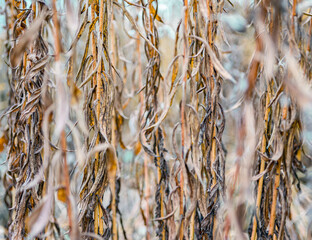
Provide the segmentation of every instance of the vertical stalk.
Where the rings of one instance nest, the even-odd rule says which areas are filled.
[[[70,197],[70,181],[67,163],[66,154],[66,136],[64,128],[61,133],[61,137],[60,142],[61,143],[62,155],[64,162],[64,172],[65,188],[66,194],[67,210],[68,214],[69,226],[70,232],[72,229],[72,215]],[[57,15],[56,0],[52,0],[53,16],[53,21],[55,29],[54,33],[55,51],[55,59],[56,65],[58,65],[60,60],[61,47],[60,32],[59,24]]]
[[[216,147],[216,130],[217,132],[216,126],[214,121],[212,121],[212,134],[211,143],[210,160],[211,162],[210,167],[212,174],[212,184],[211,188],[212,188],[217,184],[217,180],[216,173],[214,170],[214,163],[215,165],[217,151]],[[207,5],[208,25],[208,43],[211,49],[213,49],[213,45],[212,30],[213,32],[212,26],[213,28],[212,21],[212,15],[213,13],[210,4],[213,5],[212,1],[207,0]],[[213,64],[210,58],[209,65],[209,78],[210,92],[213,93],[214,91],[214,82],[213,73],[214,69],[213,68]],[[215,111],[214,107],[216,103],[215,103],[213,98],[211,98],[211,103],[212,115],[214,118],[215,112]],[[215,236],[216,227],[217,225],[215,221],[216,219],[216,215],[214,215],[213,220],[213,236]]]
[[[211,161],[211,166],[213,179],[213,183],[212,187],[214,187],[216,184],[216,174],[214,170],[213,172],[213,168],[212,168],[216,158],[216,139],[215,141],[216,131],[214,123],[213,125],[213,129],[212,144],[211,157],[210,155]],[[209,21],[208,26],[208,41],[211,48],[212,49],[213,49],[212,46],[213,45],[212,40],[212,26],[211,15],[211,11],[209,3],[211,1],[207,0],[208,10],[208,17]],[[210,91],[213,92],[214,88],[213,70],[213,66],[212,61],[209,61],[209,73],[210,79]],[[212,99],[212,103],[211,103],[213,109],[214,106],[214,104],[213,100],[215,99]],[[214,109],[211,111],[214,112]]]
[[[256,212],[256,216],[254,216],[253,222],[253,226],[251,240],[255,240],[257,235],[257,218],[259,221],[260,214],[259,216],[260,211],[260,207],[261,203],[263,186],[264,176],[262,176],[259,180],[257,193]],[[268,107],[270,103],[271,92],[270,91],[270,86],[268,86],[268,90],[266,94],[266,109],[264,118],[265,124],[264,129],[267,130],[270,111],[270,108]],[[261,152],[264,154],[266,150],[267,142],[266,137],[266,133],[265,131],[262,137],[261,148]],[[265,169],[265,160],[263,156],[261,156],[261,160],[259,173],[262,173]]]
[[[274,232],[276,215],[277,196],[278,196],[280,181],[281,166],[282,156],[278,161],[275,177],[274,182],[274,187],[273,191],[272,204],[270,217],[269,228],[269,236],[273,236]],[[282,117],[283,121],[285,121],[287,117],[287,113],[288,107],[289,106],[285,105],[282,110]],[[275,237],[274,238],[275,240]]]
[[[282,159],[281,157],[278,161],[278,163],[276,171],[274,184],[272,205],[270,218],[269,229],[269,236],[272,236],[274,232],[275,223],[276,215],[276,208],[277,202],[278,190],[280,183],[281,162]]]
[[[216,184],[216,174],[214,170],[213,172],[213,165],[216,159],[216,140],[215,138],[216,134],[216,130],[214,122],[213,124],[213,131],[211,151],[210,155],[211,163],[211,168],[213,180],[212,185],[212,189]],[[210,2],[212,1],[207,0],[207,4],[208,20],[208,41],[209,45],[213,50],[212,45],[213,47],[212,32],[212,28],[211,11]],[[209,77],[210,83],[209,81],[210,87],[210,92],[212,93],[214,90],[213,68],[213,64],[211,60],[209,62]],[[212,112],[214,112],[214,99],[212,99],[212,103],[211,104],[212,108]]]
[[[149,197],[150,193],[149,186],[148,165],[148,160],[149,160],[147,155],[144,151],[143,153],[144,157],[144,179],[145,189],[144,187],[145,197],[146,207],[145,211],[146,225],[147,230],[146,233],[146,239],[148,240],[150,239],[149,226]],[[142,78],[142,65],[140,49],[140,36],[138,32],[137,34],[137,46],[138,66],[138,73],[139,89],[142,89],[143,85]],[[144,107],[144,98],[143,91],[141,91],[139,95],[140,99],[140,117],[144,116],[143,115]]]
[[[97,55],[96,46],[97,42],[96,41],[96,37],[94,32],[93,31],[91,35],[92,37],[92,46],[91,46],[93,61],[93,69],[95,69],[97,64]],[[95,11],[96,3],[94,2],[92,2],[91,7],[91,22],[93,22],[95,18]],[[94,87],[96,84],[96,75],[93,76],[93,81],[91,83],[91,87]]]
[[[184,158],[185,136],[185,107],[186,101],[185,96],[186,92],[187,72],[186,70],[183,74],[184,74],[183,79],[183,91],[182,95],[181,114],[181,134],[182,152],[182,156],[180,170],[180,212],[181,222],[180,235],[180,239],[183,240],[183,236],[184,228],[183,229],[184,220],[183,222],[184,216],[184,175],[183,168],[182,164],[184,164]],[[187,46],[188,46],[187,42],[187,38],[188,24],[187,26],[188,18],[188,0],[184,0],[184,6],[185,10],[184,15],[184,53],[183,66],[187,68],[188,61],[187,56]]]
[[[101,108],[101,104],[100,99],[101,101],[102,87],[101,89],[102,79],[101,74],[102,70],[102,66],[101,62],[98,66],[97,72],[96,83],[96,98],[97,102],[96,111],[96,116],[98,120],[98,124],[99,122],[100,112]],[[103,218],[103,213],[100,207],[100,203],[97,203],[95,208],[94,217],[95,222],[94,223],[94,229],[96,234],[103,235],[104,231],[103,221],[102,216]],[[99,29],[100,39],[103,40],[104,17],[104,0],[100,0],[99,22]],[[98,173],[99,161],[99,154],[97,151],[95,158],[95,177]],[[98,145],[100,140],[98,135],[96,142],[96,145]],[[99,53],[98,59],[99,61],[103,61],[102,60]],[[98,195],[98,193],[95,194]]]
[[[212,16],[210,4],[211,1],[209,0],[207,0],[206,5],[207,3],[207,7],[208,25],[208,41],[209,45],[213,50],[212,46],[213,47],[212,30]],[[209,70],[210,84],[210,88],[211,92],[212,92],[214,88],[213,71],[213,65],[212,61],[209,61]]]
[[[195,208],[191,216],[190,225],[190,229],[189,238],[190,240],[194,240],[195,232],[195,224],[196,208]],[[195,16],[196,14],[197,16],[197,0],[193,1],[193,19],[195,23],[197,20]],[[193,57],[190,64],[191,69],[193,69],[194,65],[194,63],[195,59]],[[198,111],[198,94],[196,97],[196,102],[195,107],[196,105],[196,111]],[[198,82],[199,74],[198,72],[196,75],[196,82]],[[198,178],[196,174],[195,173],[195,176],[196,182]],[[196,143],[192,142],[192,144],[196,146],[197,148]],[[193,53],[192,54],[193,56]]]
[[[93,30],[90,36],[91,36],[91,48],[93,64],[92,68],[93,67],[92,71],[95,71],[97,66],[97,53],[96,44],[97,44],[95,32]],[[92,1],[91,6],[91,22],[93,23],[96,17],[95,14],[95,10],[97,5],[97,1]],[[94,127],[95,122],[94,118],[97,116],[94,116],[93,111],[90,111],[89,118],[90,123],[89,124],[90,127]],[[96,86],[97,76],[98,75],[94,74],[91,81],[91,88],[93,88]],[[86,191],[88,191],[88,185],[86,185],[82,191],[80,193],[80,197],[83,198],[83,194],[86,194]],[[88,175],[88,167],[85,167],[83,180],[85,181]],[[85,221],[83,221],[83,225],[82,228],[84,232],[87,228],[87,225]],[[92,99],[94,99],[96,94],[92,94]],[[97,158],[97,152],[94,157]],[[94,226],[98,223],[96,222],[95,221]],[[97,206],[94,208],[97,209]],[[94,167],[97,168],[97,166]]]
[[[159,185],[160,183],[160,211],[161,217],[164,217],[164,201],[163,203],[164,193],[163,186],[161,182],[162,175],[160,165],[160,158],[157,158],[157,180]],[[149,21],[150,33],[151,40],[150,38],[151,43],[155,46],[154,28],[153,19],[153,9],[152,2],[154,1],[149,1]],[[149,48],[150,56],[152,58],[156,57],[156,52],[153,48]],[[165,239],[165,228],[163,225],[162,235],[161,239]],[[156,74],[156,65],[153,65],[153,72],[152,76],[154,77]],[[155,133],[156,137],[156,142],[158,138],[158,128]],[[155,122],[159,121],[158,120],[158,115],[156,115],[155,118]],[[156,154],[159,155],[159,151],[157,147],[156,150]],[[154,104],[156,109],[156,101]]]
[[[118,239],[117,218],[117,214],[116,216],[117,211],[116,200],[116,178],[113,178],[111,183],[112,191],[112,207],[113,217],[112,221],[113,229],[113,240],[117,240]],[[115,67],[116,60],[116,57],[114,44],[115,42],[115,35],[114,24],[111,24],[110,27],[110,49],[112,50],[112,54],[111,59],[112,59],[112,63]],[[115,109],[113,109],[112,114],[112,144],[115,150],[116,148],[117,141],[116,134],[117,130],[116,117],[116,113]],[[111,17],[109,21],[112,23],[114,16],[112,11],[110,15]],[[115,78],[115,73],[113,70],[112,75],[114,81]]]
[[[248,75],[248,84],[249,84],[248,88],[246,92],[246,96],[249,101],[251,101],[252,94],[256,83],[259,65],[260,65],[260,60],[255,57],[254,57],[251,62],[250,69]],[[261,177],[258,184],[257,200],[256,205],[256,215],[253,219],[253,226],[251,240],[255,240],[257,236],[257,223],[256,216],[259,216],[260,207],[262,195],[263,181],[263,177]],[[265,129],[267,129],[268,120],[269,112],[268,105],[270,101],[269,91],[268,93],[267,91],[266,100],[266,110],[264,118],[265,122]],[[262,52],[262,42],[259,36],[256,39],[256,48],[255,55],[261,52]],[[265,133],[262,137],[261,150],[262,153],[266,151],[266,142]],[[260,14],[259,19],[260,21],[264,22],[265,14],[263,5],[262,5],[260,10]],[[265,163],[263,158],[261,156],[260,160],[260,162],[261,160],[259,173],[263,172],[264,171]]]

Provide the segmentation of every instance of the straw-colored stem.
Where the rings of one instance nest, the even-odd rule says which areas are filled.
[[[160,158],[157,158],[157,180],[159,185],[160,183],[160,216],[163,217],[164,217],[164,211],[163,192],[163,187],[161,183],[161,173],[160,162]],[[154,31],[153,16],[153,10],[152,1],[149,1],[149,25],[151,34],[150,36],[151,40],[150,38],[151,43],[155,45]],[[150,48],[150,57],[152,58],[156,57],[155,55],[157,54],[155,50],[152,48]],[[165,239],[165,228],[163,228],[162,235],[161,239]],[[156,65],[154,65],[153,68],[153,76],[157,75],[156,74]],[[155,133],[156,137],[156,141],[157,141],[158,135],[158,128]],[[159,121],[158,120],[158,115],[156,115],[155,118],[155,122]],[[156,154],[158,155],[159,153],[157,147],[156,150]]]
[[[182,151],[182,155],[180,173],[180,210],[181,223],[180,234],[180,239],[183,240],[184,224],[183,217],[184,219],[184,175],[183,168],[182,164],[184,164],[184,158],[185,136],[185,114],[186,94],[186,90],[187,74],[185,71],[183,79],[183,89],[181,109],[181,137]],[[185,10],[184,15],[184,32],[185,36],[184,49],[184,55],[183,64],[185,67],[188,61],[187,58],[187,39],[188,23],[187,25],[188,19],[188,1],[184,0],[184,6]]]
[[[95,69],[97,64],[97,57],[96,44],[97,44],[96,40],[96,36],[94,32],[93,31],[91,35],[92,37],[92,46],[91,46],[93,61],[93,69]],[[93,22],[95,18],[95,9],[96,5],[97,4],[93,3],[91,5],[91,21]],[[93,80],[91,83],[91,87],[94,87],[96,84],[96,75],[94,75]]]
[[[249,85],[246,94],[247,99],[250,100],[252,96],[253,90],[254,92],[254,87],[256,83],[259,65],[260,65],[260,61],[255,56],[252,60],[250,68],[248,75],[248,81]],[[253,226],[251,240],[255,240],[257,236],[257,216],[259,216],[260,207],[262,195],[263,181],[263,176],[259,179],[257,195],[256,210],[256,216],[254,216],[253,221]],[[265,120],[265,129],[267,129],[268,120],[269,112],[268,105],[270,101],[269,91],[268,93],[267,91],[266,100],[266,110],[264,118]],[[258,36],[256,39],[256,51],[255,55],[263,50],[262,49],[262,42],[261,40]],[[261,150],[263,154],[266,150],[266,138],[265,133],[262,137]],[[260,162],[261,160],[259,173],[262,173],[264,171],[265,163],[263,158],[261,156],[260,160]],[[261,8],[260,13],[260,18],[262,21],[265,17],[265,16],[263,8]]]
[[[148,164],[149,159],[146,153],[145,152],[143,153],[144,157],[144,179],[145,189],[144,187],[145,197],[146,207],[145,211],[146,225],[147,230],[146,233],[146,239],[148,240],[150,239],[149,226],[149,194],[150,196],[149,183]],[[142,78],[142,63],[141,59],[140,42],[140,37],[138,33],[137,34],[137,47],[138,67],[138,73],[139,89],[142,89],[143,85]],[[144,98],[143,91],[141,91],[139,95],[140,99],[140,115],[142,118],[144,107]]]
[[[190,225],[190,231],[189,238],[190,240],[194,240],[195,232],[195,224],[196,208],[195,208],[191,216]],[[195,14],[197,14],[197,1],[195,0],[193,3],[193,18],[195,22],[196,20]],[[195,68],[194,67],[194,58],[192,58],[190,65],[191,69]],[[196,106],[198,109],[198,94],[196,97]],[[196,82],[198,82],[199,76],[199,75],[197,72],[195,79],[196,77]],[[198,179],[197,175],[195,175],[195,179],[197,180]],[[196,144],[196,143],[192,141],[192,144]],[[197,111],[199,110],[197,109],[196,109]]]
[[[64,173],[65,187],[66,195],[67,209],[69,224],[69,229],[72,230],[72,214],[70,198],[70,182],[68,169],[66,155],[66,136],[64,128],[61,133],[61,137],[60,142],[61,142],[62,154],[64,162]],[[60,60],[61,46],[60,31],[58,19],[57,14],[56,4],[56,0],[52,0],[53,16],[53,23],[55,27],[54,31],[55,51],[55,61],[57,64]]]
[[[279,190],[278,190],[280,183],[281,165],[282,158],[281,157],[278,161],[275,177],[274,182],[274,186],[272,200],[272,204],[270,217],[269,228],[269,236],[272,236],[274,233],[275,224],[276,216],[277,198]],[[287,117],[288,106],[284,106],[282,109],[282,117],[283,121],[285,121]]]
[[[102,87],[101,88],[102,82],[102,66],[101,62],[98,66],[96,80],[96,98],[97,102],[96,111],[96,116],[98,120],[98,124],[99,123],[101,107],[101,103]],[[104,231],[103,218],[102,220],[103,214],[103,213],[99,203],[97,203],[95,208],[94,217],[94,230],[96,234],[103,235]],[[99,22],[99,29],[100,39],[103,40],[104,15],[104,0],[100,1]],[[96,153],[95,158],[95,172],[94,170],[95,177],[98,173],[99,161],[100,161],[99,157],[100,157],[99,153]],[[96,141],[96,145],[98,145],[100,141],[99,136],[98,136]],[[102,61],[100,57],[98,57],[99,60]],[[99,191],[95,194],[98,195]],[[101,201],[101,195],[100,197],[99,195],[100,199]]]
[[[112,200],[112,215],[113,240],[117,240],[118,238],[117,218],[116,193],[116,180],[115,178],[111,180]],[[112,60],[113,65],[115,65],[116,61],[116,57],[114,45],[115,41],[115,35],[114,26],[112,23],[110,26],[110,47],[113,51],[111,58]],[[112,125],[112,144],[116,149],[117,142],[117,138],[116,134],[117,130],[117,125],[115,120],[116,118],[116,112],[113,108],[112,115],[112,120],[113,118]],[[114,81],[116,75],[114,71],[112,73],[113,79]],[[113,20],[113,13],[111,13],[111,17],[110,22],[114,21]]]
[[[281,164],[281,160],[283,159],[279,159],[276,171],[274,185],[272,201],[272,205],[270,218],[269,229],[269,236],[272,236],[274,232],[276,215],[276,208],[277,202],[278,190],[280,183],[280,178]]]
[[[259,221],[259,218],[260,208],[262,196],[263,185],[264,177],[262,176],[259,180],[257,193],[256,212],[256,216],[254,216],[253,222],[253,226],[251,240],[252,240],[256,239],[257,233],[256,234],[257,226],[257,217]],[[270,92],[268,91],[266,95],[266,109],[264,118],[265,124],[264,129],[267,129],[268,127],[268,121],[270,112],[270,108],[268,107],[270,103]],[[264,154],[266,150],[267,143],[266,134],[264,133],[262,137],[261,148],[261,152]],[[264,157],[261,157],[260,160],[261,161],[260,166],[259,174],[261,174],[265,169],[265,161]]]
[[[211,150],[210,156],[211,162],[211,168],[213,180],[212,185],[213,188],[215,186],[217,182],[216,179],[216,174],[214,170],[213,169],[213,165],[215,161],[216,157],[216,138],[215,140],[216,132],[215,126],[213,123],[213,132]],[[208,42],[210,46],[211,48],[213,44],[212,35],[212,28],[211,13],[210,2],[211,1],[207,0],[207,5],[208,21]],[[213,64],[211,60],[209,62],[209,76],[210,83],[209,81],[210,87],[210,91],[213,92],[214,88],[213,69]],[[214,105],[213,99],[212,99],[212,104],[211,102],[212,108]]]
[[[216,173],[214,169],[214,165],[216,160],[217,151],[216,140],[216,132],[217,134],[216,126],[214,122],[212,122],[212,129],[211,148],[210,155],[211,163],[210,167],[212,174],[212,184],[211,188],[213,188],[217,183],[217,178]],[[213,13],[211,8],[210,3],[213,4],[211,1],[207,0],[206,4],[207,4],[208,25],[208,42],[209,46],[213,49],[213,44],[212,27],[213,29],[212,20],[212,15]],[[210,92],[213,92],[214,90],[215,85],[213,75],[214,70],[212,61],[209,58],[209,80]],[[216,214],[214,215],[213,226],[213,236],[215,236],[216,229],[217,225],[215,219],[216,221]],[[214,99],[212,99],[211,104],[213,114],[215,111],[214,106],[215,104]]]

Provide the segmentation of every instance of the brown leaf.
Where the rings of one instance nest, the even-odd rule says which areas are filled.
[[[137,142],[134,147],[134,154],[137,155],[141,152],[141,148],[142,149],[140,141],[137,141]]]
[[[8,142],[8,140],[4,134],[0,139],[0,151],[1,153],[4,149],[4,147]]]
[[[61,187],[59,190],[58,188],[57,195],[58,200],[64,203],[66,203],[67,199],[66,191],[65,187]]]
[[[29,235],[32,237],[36,236],[42,231],[49,221],[51,209],[52,198],[51,194],[48,194],[32,212],[30,216],[26,219],[26,224],[28,228],[30,231]]]
[[[11,66],[12,68],[16,68],[19,64],[27,47],[37,38],[41,25],[48,14],[46,12],[42,12],[40,16],[34,21],[26,32],[19,38],[18,43],[16,46],[11,49],[10,56],[10,60]]]
[[[164,23],[160,16],[158,15],[155,9],[151,3],[150,7],[151,5],[150,11],[151,9],[151,14],[153,15],[155,19],[162,23]]]
[[[111,145],[109,145],[107,149],[105,154],[107,157],[107,165],[108,177],[110,180],[114,180],[116,177],[118,169],[118,160],[116,154],[115,148]]]

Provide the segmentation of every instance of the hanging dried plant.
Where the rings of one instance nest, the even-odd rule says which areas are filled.
[[[310,81],[312,76],[311,57],[312,26],[311,5],[308,1],[246,1],[241,6],[238,1],[200,0],[167,1],[159,0],[117,0],[45,1],[6,0],[0,10],[5,20],[5,32],[1,39],[5,73],[7,82],[3,90],[0,84],[0,97],[7,93],[6,108],[2,108],[0,148],[6,159],[0,174],[4,189],[4,206],[0,204],[0,220],[2,208],[9,213],[3,228],[7,239],[198,239],[311,239],[311,233],[311,156],[310,110],[312,104]]]

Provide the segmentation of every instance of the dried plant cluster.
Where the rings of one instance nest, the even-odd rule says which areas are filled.
[[[1,177],[5,189],[4,202],[9,212],[5,234],[8,239],[250,239],[310,239],[312,231],[307,224],[312,221],[310,208],[312,192],[307,183],[310,163],[308,133],[305,127],[311,123],[304,117],[312,102],[310,82],[312,75],[311,59],[312,21],[309,1],[246,1],[244,7],[228,1],[214,0],[179,0],[171,6],[180,19],[175,27],[162,16],[159,0],[116,0],[44,1],[6,0],[2,10],[6,25],[5,30],[4,61],[7,65],[8,107],[1,114],[3,135],[0,140],[1,150],[6,149],[6,171]],[[165,26],[174,27],[175,37],[169,39],[162,32]],[[141,235],[136,233],[139,228],[144,230]],[[246,54],[249,47],[252,55]]]

